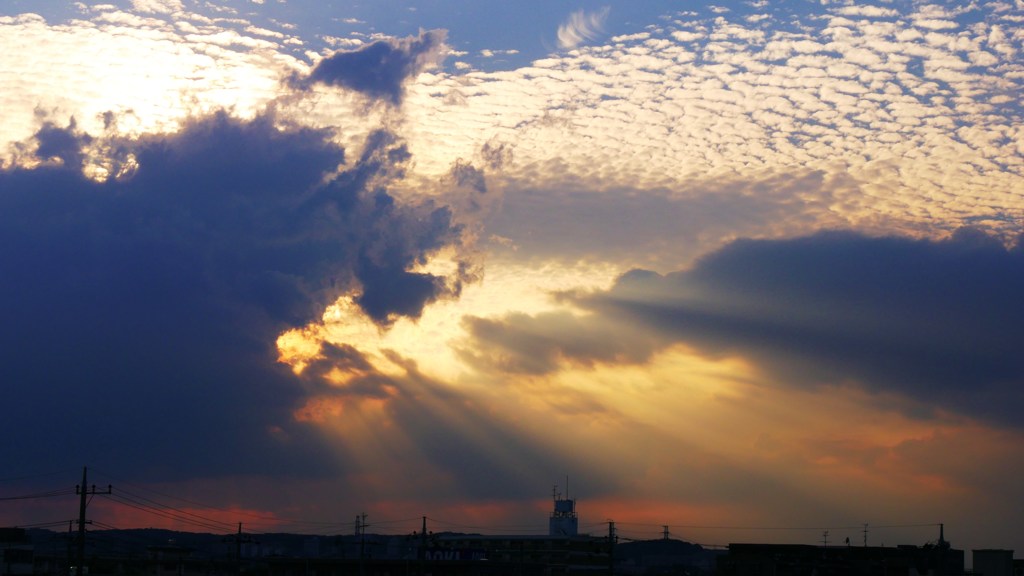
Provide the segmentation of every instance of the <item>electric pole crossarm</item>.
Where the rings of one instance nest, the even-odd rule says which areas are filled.
[[[76,486],[76,494],[80,496],[79,505],[78,532],[77,545],[78,551],[75,576],[83,576],[83,568],[85,556],[85,527],[88,522],[86,518],[86,510],[88,502],[87,496],[112,494],[112,486],[108,485],[106,491],[98,491],[94,484],[90,489],[87,482],[87,467],[83,467],[82,485]]]

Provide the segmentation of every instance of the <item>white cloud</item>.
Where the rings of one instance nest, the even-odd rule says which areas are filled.
[[[250,116],[277,95],[279,78],[301,64],[293,58],[277,53],[275,44],[259,38],[222,30],[217,33],[196,33],[196,26],[183,26],[180,32],[171,22],[119,12],[103,12],[94,22],[50,27],[40,19],[20,18],[0,27],[0,79],[9,88],[0,97],[5,120],[0,133],[0,164],[10,161],[9,148],[12,143],[27,140],[38,127],[37,109],[57,125],[65,125],[72,116],[80,129],[95,136],[106,131],[102,115],[110,111],[120,116],[118,130],[130,132],[174,130],[183,117],[219,106],[229,107],[241,116]],[[17,45],[26,42],[35,47],[29,57],[17,49]]]
[[[645,40],[650,37],[650,33],[646,32],[641,32],[643,33],[638,33],[626,35],[613,36],[611,40],[613,42],[625,42],[637,40]]]
[[[871,5],[852,5],[838,8],[834,12],[845,16],[858,16],[875,18],[888,17],[895,17],[899,15],[898,11],[894,9]]]
[[[485,58],[492,58],[497,56],[508,55],[513,55],[518,54],[519,51],[514,49],[506,50],[483,49],[479,51],[480,55]]]
[[[922,18],[914,20],[916,26],[930,30],[947,30],[959,27],[957,23],[949,20],[933,19]]]
[[[444,133],[455,154],[469,157],[487,141],[507,142],[513,148],[512,160],[502,168],[503,176],[517,182],[553,181],[605,191],[621,185],[638,189],[679,189],[720,177],[775,173],[797,164],[845,182],[827,213],[815,211],[806,224],[843,221],[844,225],[939,234],[990,213],[1024,215],[1024,202],[1016,192],[1024,163],[1010,148],[993,145],[1014,139],[992,137],[1011,129],[984,110],[1024,79],[1012,74],[1023,67],[990,47],[993,41],[1013,46],[1015,41],[991,23],[974,31],[989,44],[953,36],[928,44],[911,21],[846,20],[844,36],[821,37],[824,29],[765,33],[763,50],[739,23],[716,21],[717,41],[695,32],[708,22],[675,22],[679,29],[655,32],[642,39],[616,38],[610,47],[587,47],[566,56],[535,62],[533,68],[493,75],[480,74],[459,92],[465,96],[458,111],[433,106],[421,137],[413,138],[421,169],[442,171],[446,163],[429,160],[428,134]],[[980,122],[984,130],[951,132],[959,124]],[[1012,220],[991,218],[1000,229],[1012,234]],[[967,69],[973,62],[987,62],[988,72]],[[461,124],[474,127],[475,137],[456,127]],[[834,31],[835,18],[818,22]],[[414,108],[424,101],[415,97],[408,102]],[[878,170],[881,160],[894,169]]]
[[[973,217],[995,213],[1024,214],[1017,192],[1023,165],[1015,150],[1020,129],[999,124],[993,106],[1010,106],[1024,79],[1024,68],[1014,59],[1021,42],[1005,25],[981,22],[962,35],[928,31],[927,42],[912,19],[889,21],[825,18],[797,33],[754,28],[740,16],[709,21],[695,15],[691,21],[676,20],[671,29],[611,37],[607,46],[579,47],[572,54],[535,61],[531,67],[493,73],[475,71],[465,62],[452,63],[460,77],[433,71],[410,85],[404,112],[417,168],[409,176],[430,181],[447,172],[453,158],[476,158],[483,144],[506,143],[513,152],[496,177],[505,181],[572,182],[601,190],[624,186],[640,189],[678,189],[726,175],[774,174],[793,164],[859,182],[846,197],[809,220],[914,229],[954,227]],[[100,38],[139,38],[138,28],[171,41],[154,45],[174,49],[165,56],[142,56],[150,62],[197,57],[198,71],[178,79],[168,73],[134,86],[148,86],[146,95],[133,88],[103,98],[92,88],[62,90],[63,99],[33,100],[43,93],[20,61],[3,65],[16,74],[2,100],[11,117],[32,118],[31,109],[85,110],[77,118],[85,128],[103,111],[89,102],[102,100],[115,110],[132,109],[145,122],[168,122],[181,111],[166,105],[183,92],[199,95],[203,85],[240,111],[274,98],[275,70],[303,65],[283,58],[256,28],[245,35],[190,27],[175,34],[168,23],[115,12],[96,19],[107,33],[90,37],[85,29],[56,31],[37,18],[20,17],[21,25],[46,34],[36,44],[56,48],[45,56],[71,85],[95,74],[70,54],[101,53],[108,71],[139,50],[101,48]],[[315,125],[325,125],[349,105],[340,95],[317,93],[319,100],[280,109]],[[598,34],[609,10],[575,13],[562,32],[577,41]],[[25,139],[33,128],[31,121],[6,123],[4,143]],[[884,173],[870,167],[885,157],[899,169]],[[363,40],[324,38],[334,46],[358,46]],[[956,209],[946,213],[939,199],[959,195]],[[361,124],[348,127],[338,139],[351,143]],[[978,130],[950,133],[958,126],[977,124]],[[504,52],[486,48],[480,55],[496,57]],[[934,10],[918,16],[943,17]]]
[[[343,49],[350,49],[357,48],[365,44],[363,40],[356,38],[345,38],[330,36],[326,36],[322,38],[327,44],[333,47],[339,47]]]
[[[674,39],[680,42],[692,42],[705,38],[706,34],[702,32],[682,31],[675,31],[670,34]]]
[[[132,0],[132,5],[133,9],[140,12],[158,14],[171,14],[184,11],[184,7],[181,0]]]
[[[564,49],[574,48],[586,41],[596,39],[603,31],[606,20],[610,11],[608,6],[594,12],[588,12],[581,10],[575,12],[571,15],[566,23],[559,26],[557,34],[559,46]]]

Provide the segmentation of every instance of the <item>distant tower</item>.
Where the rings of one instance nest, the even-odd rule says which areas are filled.
[[[557,537],[562,536],[574,536],[578,535],[578,518],[575,509],[575,500],[570,499],[568,495],[568,479],[566,485],[566,493],[565,498],[561,497],[556,484],[553,489],[553,510],[549,520],[549,535]]]

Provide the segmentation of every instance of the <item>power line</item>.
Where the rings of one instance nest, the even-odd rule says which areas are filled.
[[[98,473],[111,479],[119,484],[119,486],[124,485],[143,491],[155,494],[167,498],[202,508],[213,510],[223,510],[218,507],[168,494],[143,485],[136,484],[115,478],[107,473],[100,471]]]
[[[654,530],[663,531],[666,527],[675,529],[726,530],[761,531],[819,531],[826,528],[832,530],[862,530],[865,524],[850,525],[787,526],[757,525],[711,525],[689,524],[657,524],[616,521],[617,526],[637,526]],[[937,523],[902,524],[882,525],[871,524],[871,528],[911,528],[934,527],[941,525]],[[602,526],[607,523],[600,523]]]
[[[417,522],[421,521],[422,517],[413,517],[415,518],[410,518],[391,520],[380,520],[373,523],[374,525],[389,524],[398,524],[410,522]]]
[[[8,501],[28,499],[36,499],[70,495],[76,493],[75,489],[71,488],[61,489],[16,496],[0,497],[0,501]]]
[[[284,518],[234,509],[227,509],[180,497],[147,487],[116,479],[108,474],[100,472],[104,475],[116,480],[120,486],[124,485],[171,500],[224,515],[228,515],[259,521],[247,523],[250,527],[254,524],[268,528],[273,527],[278,531],[285,526],[292,526],[291,531],[308,531],[319,535],[331,528],[342,530],[345,524],[335,521],[321,521]],[[136,499],[133,503],[143,508],[148,508],[146,502],[161,510],[195,517],[201,521],[224,525],[221,531],[230,531],[234,529],[234,522],[226,522],[210,518],[197,513],[185,510],[180,507],[160,502],[137,493],[126,492]],[[124,489],[118,491],[125,493]]]
[[[913,528],[932,527],[941,526],[943,523],[933,522],[935,523],[913,524],[891,525],[870,525],[874,528]]]
[[[542,525],[506,525],[490,526],[468,525],[444,520],[431,517],[426,518],[434,523],[462,529],[494,532],[509,531],[526,533],[531,532],[546,531],[547,528]]]
[[[164,511],[168,513],[196,519],[200,521],[215,524],[221,524],[230,529],[233,527],[233,523],[220,521],[192,512],[171,506],[128,491],[119,490],[119,496],[123,494],[128,496],[121,499],[124,501],[130,501],[142,508]]]
[[[72,472],[69,470],[62,470],[58,471],[25,475],[16,477],[0,478],[0,482],[17,482],[25,480],[33,480],[46,477],[65,476]]]
[[[141,511],[166,519],[218,532],[228,532],[233,528],[231,524],[204,517],[199,515],[174,509],[149,505],[118,494],[113,496],[112,500],[121,505]]]
[[[214,518],[207,514],[202,514],[164,503],[130,491],[120,490],[111,497],[115,503],[157,516],[169,520],[219,533],[231,532],[234,528],[234,523]],[[326,528],[334,527],[340,530],[343,525],[337,522],[326,522],[287,520],[274,517],[262,516],[257,517],[266,520],[267,525],[278,529],[274,531],[285,531],[282,525],[293,525],[292,529],[287,531],[296,532],[295,527],[303,527],[315,533],[320,534],[324,533]],[[207,507],[208,510],[216,511],[226,515],[257,516],[250,514],[241,514],[237,511],[218,509]],[[261,532],[250,528],[250,532]]]
[[[67,520],[61,520],[59,521],[43,522],[28,524],[23,524],[15,526],[17,528],[22,528],[26,529],[33,528],[49,528],[59,526],[66,526],[69,521]]]

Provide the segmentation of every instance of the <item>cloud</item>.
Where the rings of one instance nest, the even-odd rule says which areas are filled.
[[[855,6],[845,6],[835,9],[835,13],[847,16],[858,16],[872,18],[889,18],[899,16],[899,12],[894,9],[877,6],[867,5]]]
[[[359,158],[346,162],[345,150],[330,141],[328,131],[279,127],[270,114],[243,121],[223,112],[190,120],[176,133],[105,141],[115,178],[95,182],[81,172],[82,147],[96,142],[73,127],[46,126],[36,137],[40,166],[0,170],[0,266],[5,272],[0,288],[0,344],[5,356],[19,361],[4,364],[4,381],[16,382],[5,401],[16,409],[0,427],[6,437],[33,435],[33,441],[9,447],[8,455],[26,464],[43,461],[134,462],[139,474],[210,474],[216,471],[251,472],[269,466],[302,474],[322,474],[331,469],[318,436],[292,421],[292,411],[305,397],[289,370],[276,362],[275,340],[282,330],[319,319],[324,306],[342,293],[357,294],[367,313],[383,325],[399,315],[415,316],[457,280],[408,270],[441,248],[461,241],[447,210],[427,202],[396,202],[385,189],[409,159],[400,140],[385,132],[373,133]]]
[[[448,498],[499,501],[535,497],[534,487],[548,483],[551,471],[568,468],[586,474],[595,490],[606,486],[612,476],[579,454],[566,454],[552,443],[538,442],[525,431],[508,398],[497,411],[493,401],[432,378],[418,369],[416,363],[391,352],[381,361],[392,366],[388,373],[380,372],[366,356],[352,346],[325,345],[300,376],[309,391],[305,405],[298,409],[299,416],[320,426],[345,444],[351,466],[363,466],[374,481],[373,492],[395,498],[409,498],[407,478],[410,473],[417,475],[420,489],[432,494],[431,508],[443,505]],[[373,430],[367,429],[365,422],[371,422]]]
[[[566,49],[572,49],[586,41],[596,39],[603,31],[606,19],[610,11],[610,7],[605,7],[597,11],[589,13],[583,10],[572,13],[566,23],[559,26],[557,33],[559,47]]]
[[[981,233],[963,230],[948,240],[937,242],[893,238],[867,238],[853,234],[827,233],[789,241],[740,241],[702,260],[693,270],[664,277],[633,274],[624,277],[602,303],[648,325],[715,353],[735,352],[752,357],[786,381],[806,385],[852,381],[877,391],[896,391],[940,408],[1010,424],[1023,403],[1024,364],[1018,351],[1024,312],[1014,295],[1024,284],[1024,251],[1008,248]]]
[[[80,168],[84,160],[82,147],[90,142],[91,138],[87,135],[74,133],[75,124],[73,118],[71,125],[66,129],[62,129],[50,123],[46,123],[36,134],[37,149],[36,154],[41,161],[58,161],[62,165]]]
[[[297,77],[292,81],[296,86],[307,87],[317,83],[348,88],[362,93],[373,98],[379,98],[396,105],[401,102],[405,83],[430,66],[440,63],[446,53],[446,32],[442,30],[422,31],[417,37],[379,40],[351,51],[339,51],[320,61],[306,77]]]
[[[731,237],[777,235],[788,236],[805,233],[808,228],[844,226],[847,222],[829,208],[857,185],[848,179],[831,177],[818,171],[786,174],[767,174],[746,179],[722,178],[714,184],[700,181],[671,191],[641,190],[628,188],[607,190],[599,193],[567,184],[561,187],[528,188],[524,186],[505,193],[501,210],[487,219],[488,232],[511,240],[518,250],[542,260],[614,262],[628,268],[639,264],[665,272],[689,265],[699,255],[719,247]]]
[[[789,240],[739,240],[702,259],[690,270],[664,275],[638,269],[622,276],[610,291],[570,299],[594,314],[569,322],[544,315],[469,322],[469,332],[483,343],[489,358],[475,358],[492,369],[544,373],[560,369],[561,364],[643,362],[655,351],[679,342],[716,357],[737,356],[754,361],[773,381],[808,387],[854,383],[876,393],[896,393],[921,405],[1008,425],[1020,424],[1016,416],[1024,406],[1024,362],[1019,343],[1024,339],[1024,312],[1018,297],[1024,287],[1024,249],[1009,248],[983,233],[966,229],[941,242],[895,237],[868,237],[850,232],[827,232]],[[525,342],[545,350],[544,355],[523,347]]]
[[[182,118],[224,108],[241,117],[254,117],[272,100],[281,95],[281,78],[306,65],[294,57],[278,51],[280,46],[261,38],[235,32],[211,21],[206,23],[194,14],[140,16],[114,10],[112,6],[97,6],[92,20],[49,24],[41,18],[0,19],[0,83],[10,87],[0,98],[5,120],[0,125],[0,166],[13,161],[12,149],[34,137],[44,119],[66,126],[72,116],[79,130],[96,136],[110,129],[133,134],[178,130]],[[111,111],[118,124],[110,125],[103,120]],[[24,51],[32,45],[30,56]]]
[[[182,12],[184,9],[181,0],[132,0],[131,3],[134,10],[145,13],[168,14],[172,14],[176,12]]]
[[[945,27],[956,16],[930,12],[898,19],[870,9],[772,14],[773,29],[745,21],[742,13],[678,13],[602,47],[585,44],[514,70],[455,74],[418,67],[416,37],[352,51],[299,82],[307,93],[283,99],[280,79],[307,67],[316,39],[302,58],[269,32],[237,20],[130,16],[104,7],[105,17],[48,27],[41,18],[4,19],[4,140],[25,168],[0,174],[2,297],[4,380],[25,384],[8,393],[4,435],[37,439],[4,454],[37,469],[56,461],[136,463],[129,476],[168,479],[194,460],[199,475],[224,472],[231,499],[248,492],[251,506],[341,517],[364,500],[374,515],[397,499],[528,498],[565,472],[586,477],[586,514],[626,519],[643,506],[657,525],[703,505],[708,526],[749,514],[771,523],[885,515],[915,518],[937,501],[963,505],[962,493],[922,490],[951,458],[987,437],[961,434],[959,418],[907,419],[949,410],[1002,423],[1007,419],[984,401],[1020,409],[1009,384],[1018,367],[988,324],[1016,342],[1019,334],[980,313],[963,320],[963,302],[1002,303],[1008,324],[1019,325],[1017,307],[997,294],[978,297],[942,255],[961,249],[1006,263],[1013,252],[960,236],[955,243],[824,235],[773,242],[732,238],[794,238],[828,226],[937,238],[965,222],[1020,233],[1019,43],[1009,7]],[[457,258],[466,235],[497,235],[519,250],[491,254],[486,279],[455,301],[427,304],[460,293],[465,271],[431,255]],[[279,329],[334,337],[299,376],[273,362]],[[997,430],[1006,453],[956,459],[966,469],[1010,479],[1022,445],[1019,429]],[[830,255],[814,260],[853,291],[824,286],[786,258],[808,244]],[[279,472],[294,477],[334,473],[319,485],[293,483],[294,501],[267,498]],[[403,139],[374,127],[395,117],[388,105],[357,115],[365,98],[402,105]],[[76,172],[102,154],[104,161],[117,179],[94,182]],[[1019,288],[1004,265],[965,274]],[[346,312],[317,321],[323,303],[344,292]],[[608,508],[593,497],[615,484],[629,502]],[[259,489],[237,490],[235,477],[262,475]],[[863,277],[897,289],[880,294],[854,282]],[[902,326],[905,315],[930,322],[927,333]],[[991,491],[1001,503],[1023,501],[1011,488]],[[630,273],[608,290],[616,275],[635,265],[659,271]],[[859,275],[833,271],[839,261],[862,267]],[[186,118],[228,106],[232,116]],[[322,493],[349,493],[323,509]],[[584,286],[601,292],[546,294]],[[432,195],[451,208],[414,200]],[[907,453],[891,475],[893,452]],[[273,100],[277,119],[259,112]],[[959,382],[977,383],[974,397]]]
[[[1020,90],[1021,65],[994,47],[1010,45],[998,19],[963,30],[931,34],[928,42],[907,16],[894,22],[826,14],[795,26],[763,29],[725,17],[677,19],[638,38],[614,37],[614,45],[584,46],[513,71],[456,76],[422,75],[404,105],[419,121],[409,142],[417,157],[417,169],[436,176],[445,172],[453,156],[469,157],[486,142],[506,142],[516,153],[495,177],[507,177],[510,189],[549,190],[552,196],[630,188],[653,194],[684,189],[718,191],[722,181],[783,181],[795,166],[850,184],[840,189],[820,188],[824,195],[800,194],[788,198],[797,214],[802,202],[828,206],[830,224],[881,232],[910,232],[938,237],[964,225],[985,226],[1012,238],[1023,207],[1018,193],[1022,161],[1014,141],[1016,111],[1007,95]]]
[[[474,317],[468,317],[464,323],[466,330],[473,335],[472,342],[460,350],[461,357],[471,365],[484,370],[495,368],[507,373],[531,375],[546,374],[557,371],[563,362],[591,366],[598,363],[640,363],[648,360],[658,346],[644,330],[618,324],[613,326],[601,323],[596,318],[580,318],[563,310],[531,316],[519,313],[511,314],[499,320]]]

